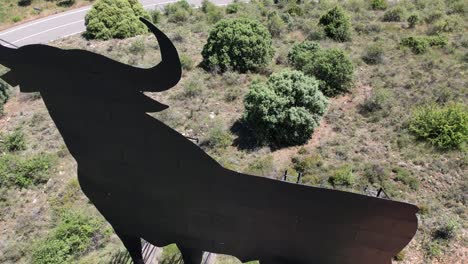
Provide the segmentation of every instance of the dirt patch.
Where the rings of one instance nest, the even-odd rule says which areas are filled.
[[[304,148],[312,153],[314,149],[334,137],[336,133],[331,125],[327,120],[326,115],[321,121],[319,126],[315,129],[311,139],[304,145],[285,148],[274,151],[272,153],[274,163],[279,167],[283,167],[287,165],[294,154],[296,154],[299,148]],[[330,100],[330,109],[338,109],[343,112],[347,112],[352,109],[355,108],[365,100],[370,94],[372,90],[372,87],[368,85],[358,83],[352,94],[346,94]]]

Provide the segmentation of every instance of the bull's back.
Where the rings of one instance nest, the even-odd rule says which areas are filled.
[[[243,260],[261,259],[267,257],[277,257],[300,263],[384,263],[382,257],[388,260],[399,252],[410,241],[417,229],[416,207],[408,204],[344,192],[298,185],[258,177],[239,174],[226,170],[227,174],[219,177],[216,184],[219,190],[204,196],[208,206],[193,210],[186,224],[191,227],[187,234],[193,234],[194,240],[199,239],[198,243],[208,247],[204,250],[236,255]],[[212,201],[208,202],[211,196]]]

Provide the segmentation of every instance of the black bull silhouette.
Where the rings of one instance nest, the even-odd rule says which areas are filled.
[[[145,113],[161,111],[168,107],[145,96],[142,91],[160,92],[175,86],[181,78],[181,68],[177,51],[169,39],[151,23],[142,19],[158,40],[162,58],[158,65],[150,69],[135,68],[83,50],[65,50],[43,45],[28,45],[15,50],[0,46],[0,63],[12,70],[1,77],[11,85],[19,85],[22,92],[40,92],[50,114],[78,165],[78,177],[81,189],[111,225],[130,253],[135,263],[142,263],[140,238],[160,247],[176,242],[186,264],[200,264],[203,251],[234,255],[242,261],[260,260],[261,264],[293,263],[388,264],[394,256],[409,243],[417,230],[416,206],[399,202],[345,192],[298,185],[239,173],[224,168],[183,136]]]

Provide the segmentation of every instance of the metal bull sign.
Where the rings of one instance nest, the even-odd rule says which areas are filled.
[[[180,248],[185,264],[200,264],[203,251],[234,255],[243,261],[260,260],[261,264],[293,263],[368,264],[390,264],[392,258],[409,243],[417,230],[416,206],[399,202],[345,192],[299,185],[243,174],[224,168],[188,139],[146,113],[165,110],[166,106],[145,96],[143,91],[160,92],[175,86],[181,78],[181,67],[177,51],[169,39],[151,23],[142,19],[158,40],[163,61],[151,69],[135,68],[87,51],[79,50],[64,50],[44,45],[28,45],[15,50],[0,46],[0,63],[12,70],[0,77],[12,85],[19,85],[22,92],[40,92],[50,114],[78,165],[78,177],[82,190],[111,225],[130,253],[134,263],[143,263],[140,239],[161,247],[175,242]]]

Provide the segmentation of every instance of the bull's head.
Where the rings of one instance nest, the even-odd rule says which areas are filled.
[[[88,92],[96,96],[102,95],[106,97],[110,94],[125,96],[140,94],[144,91],[153,92],[158,92],[166,90],[176,85],[181,77],[181,67],[179,57],[176,49],[168,37],[147,20],[140,19],[156,37],[160,47],[161,57],[161,62],[153,68],[146,69],[138,68],[117,62],[101,55],[82,50],[65,50],[45,45],[30,45],[15,49],[8,48],[0,45],[0,63],[11,70],[0,77],[12,86],[20,85],[21,92],[64,93],[75,93]]]

